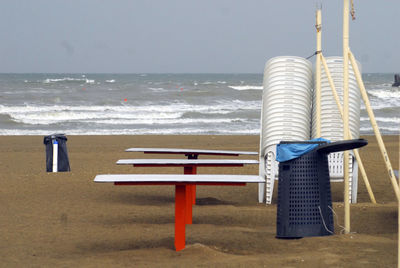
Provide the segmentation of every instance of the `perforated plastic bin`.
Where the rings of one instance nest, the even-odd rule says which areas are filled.
[[[46,151],[46,172],[63,172],[70,171],[70,167],[68,155],[67,148],[66,144],[67,138],[64,134],[52,134],[44,137],[44,143]],[[57,143],[57,157],[56,166],[54,166],[53,157],[53,151],[54,145],[55,140]],[[55,171],[52,167],[56,167]]]
[[[353,149],[367,145],[367,141],[362,139],[342,141],[327,144],[326,142],[288,142],[282,141],[281,144],[295,143],[299,144],[310,143],[317,143],[320,145],[315,149],[299,157],[279,164],[278,200],[277,217],[277,238],[298,238],[312,236],[321,236],[332,235],[334,232],[330,183],[328,161],[327,157],[329,153]]]

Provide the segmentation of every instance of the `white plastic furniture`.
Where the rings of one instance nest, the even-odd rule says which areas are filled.
[[[321,73],[321,137],[325,138],[333,142],[343,140],[343,121],[335,100],[324,68],[322,68]],[[359,138],[361,94],[357,84],[354,72],[350,63],[349,65],[349,125],[353,140]],[[341,101],[341,105],[343,106],[343,57],[327,57],[326,61],[338,95]],[[343,165],[343,152],[329,154],[328,158],[331,182],[339,182],[343,181],[344,174]],[[358,164],[353,154],[350,152],[349,167],[349,177],[350,183],[349,192],[350,200],[353,204],[357,202],[358,178]],[[316,112],[313,108],[312,134],[312,138],[317,138],[315,120]],[[360,63],[357,62],[359,69],[361,70]],[[315,97],[313,102],[315,105]]]
[[[301,57],[286,56],[272,58],[266,63],[264,73],[261,118],[260,146],[259,161],[259,175],[265,179],[265,183],[260,183],[258,198],[260,203],[265,202],[271,204],[274,186],[274,182],[278,175],[278,166],[275,157],[276,146],[281,140],[294,141],[301,141],[308,140],[310,136],[312,96],[312,66],[311,62]]]

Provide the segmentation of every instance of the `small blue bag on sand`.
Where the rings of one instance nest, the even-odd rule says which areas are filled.
[[[278,144],[276,150],[276,160],[279,162],[283,162],[291,160],[299,157],[313,150],[321,144],[317,143],[301,143],[301,141],[298,143],[286,143]],[[322,138],[317,138],[307,141],[308,142],[325,142],[330,143],[330,141],[326,139]]]

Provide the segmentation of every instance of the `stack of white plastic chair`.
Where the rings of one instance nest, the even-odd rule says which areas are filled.
[[[321,73],[321,137],[325,138],[332,141],[344,140],[343,129],[343,121],[337,105],[324,68],[322,68]],[[359,138],[360,120],[360,104],[361,98],[360,91],[358,87],[354,72],[350,63],[349,68],[349,126],[351,133],[353,139]],[[343,57],[328,57],[326,61],[338,95],[340,99],[343,108]],[[336,153],[331,153],[328,158],[331,181],[343,181],[344,174],[343,163],[343,151]],[[350,152],[351,156],[349,162],[349,178],[350,182],[349,193],[351,202],[356,204],[357,198],[358,174],[358,165],[352,152]],[[312,137],[317,139],[316,130],[316,110],[313,109]],[[361,70],[359,62],[357,62],[359,69]],[[315,96],[313,101],[315,106]]]
[[[267,204],[271,203],[275,180],[278,176],[278,165],[276,161],[276,146],[281,140],[292,141],[302,141],[310,139],[312,106],[312,63],[303,58],[291,56],[283,56],[270,59],[266,64],[264,72],[263,91],[261,118],[260,149],[260,176],[264,177],[267,182],[259,184],[259,201],[261,204],[264,200]]]

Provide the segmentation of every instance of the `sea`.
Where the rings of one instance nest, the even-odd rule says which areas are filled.
[[[63,133],[67,135],[117,135],[176,134],[195,135],[204,134],[227,135],[258,135],[260,131],[260,118],[263,75],[259,74],[85,74],[45,74],[33,73],[35,74],[0,74],[0,135],[49,135],[53,133]],[[400,133],[400,88],[392,86],[394,74],[370,73],[362,75],[381,134],[387,135]],[[374,134],[364,105],[361,106],[360,134]]]

